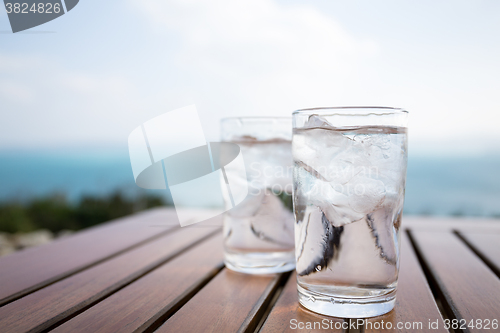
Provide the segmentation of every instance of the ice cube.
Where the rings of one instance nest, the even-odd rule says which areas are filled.
[[[394,216],[393,215],[393,207],[384,206],[372,213],[368,214],[366,220],[375,241],[375,246],[379,249],[379,254],[388,264],[396,265],[398,246],[395,229],[393,225]]]
[[[376,210],[384,201],[386,192],[384,183],[382,181],[373,179],[364,175],[357,175],[350,180],[347,184],[350,192],[348,196],[349,207],[351,207],[356,212],[364,214],[368,214]]]
[[[330,130],[320,129],[309,129],[296,133],[293,139],[292,146],[293,154],[295,161],[307,161],[307,165],[316,171],[323,178],[329,181],[334,181],[340,183],[346,183],[354,173],[353,169],[353,161],[346,152],[352,144],[351,139],[344,137],[341,133]],[[347,158],[339,158],[338,154],[341,154]]]
[[[320,210],[315,209],[307,215],[307,220],[301,222],[307,224],[300,229],[303,231],[302,235],[298,235],[298,240],[296,250],[296,266],[298,275],[306,275],[323,270],[327,268],[331,260],[337,256],[340,244],[340,238],[343,231],[343,227],[334,227],[332,224]]]
[[[307,172],[308,166],[304,164],[305,167],[297,167],[296,172],[298,173],[296,178],[302,180],[302,184],[297,189],[297,197],[303,198],[311,205],[318,207],[335,228],[343,225],[357,221],[364,218],[365,214],[353,210],[349,204],[349,196],[341,191],[337,191],[332,185],[331,183],[323,181],[312,175],[311,173]],[[342,186],[339,190],[344,188]]]
[[[240,144],[243,150],[248,181],[254,186],[260,188],[271,188],[291,192],[292,172],[292,158],[290,152],[290,141],[282,141],[250,144]]]
[[[304,128],[317,128],[334,129],[335,127],[324,118],[318,115],[313,114],[309,116],[308,121],[304,124]]]
[[[263,190],[263,195],[259,197],[261,201],[256,212],[251,218],[250,227],[252,232],[260,239],[269,242],[293,247],[294,243],[294,217],[292,213],[277,196],[268,190]]]
[[[251,187],[247,196],[244,201],[237,205],[233,208],[228,210],[226,214],[233,217],[241,218],[245,218],[251,216],[255,216],[258,212],[261,206],[263,201],[264,201],[265,191],[255,187]],[[224,182],[221,186],[227,186]],[[231,199],[227,198],[229,199],[225,201],[229,201]]]

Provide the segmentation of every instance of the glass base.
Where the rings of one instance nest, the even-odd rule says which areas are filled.
[[[396,292],[395,288],[382,295],[367,297],[339,297],[316,293],[305,289],[298,285],[298,296],[300,304],[307,309],[320,314],[343,318],[365,318],[378,316],[389,312],[395,307]]]
[[[295,269],[295,254],[293,249],[292,251],[282,252],[261,252],[257,253],[253,252],[247,253],[224,253],[224,263],[227,268],[239,272],[249,274],[268,274],[286,272]]]

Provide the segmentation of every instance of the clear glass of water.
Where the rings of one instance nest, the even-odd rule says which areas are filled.
[[[294,218],[292,210],[292,159],[291,152],[292,118],[251,117],[223,119],[221,123],[222,141],[239,144],[246,169],[246,178],[238,181],[248,182],[249,194],[243,202],[226,212],[223,219],[224,249],[224,258],[225,264],[229,269],[245,273],[256,274],[264,274],[288,271],[295,269],[294,242]],[[231,208],[230,198],[225,198],[226,208]],[[221,180],[221,186],[225,186],[224,180]]]
[[[399,243],[405,188],[407,161],[407,110],[379,107],[343,107],[339,108],[321,108],[300,110],[293,113],[293,129],[292,152],[294,161],[293,182],[293,198],[295,221],[296,266],[299,301],[305,308],[326,315],[348,318],[359,318],[377,316],[388,312],[394,308],[399,267]]]

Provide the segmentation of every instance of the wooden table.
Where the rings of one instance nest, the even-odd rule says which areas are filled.
[[[444,328],[444,320],[461,320],[466,322],[466,328],[455,332],[499,332],[500,328],[494,329],[493,319],[500,320],[500,224],[498,220],[448,219],[404,217],[401,238],[401,266],[396,308],[386,315],[366,320],[357,327],[355,320],[321,316],[299,307],[297,301],[295,273],[260,276],[243,275],[225,269],[222,262],[221,220],[216,218],[184,228],[179,227],[175,212],[169,209],[155,209],[91,228],[46,245],[21,251],[0,259],[0,332],[237,332],[321,332],[327,327],[334,332],[453,332]],[[429,330],[429,322],[439,326]],[[490,329],[483,329],[488,319]],[[193,216],[205,213],[192,211]],[[483,328],[478,328],[480,319]]]

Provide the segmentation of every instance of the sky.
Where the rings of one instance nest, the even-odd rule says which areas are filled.
[[[107,146],[126,147],[129,133],[142,123],[165,112],[196,103],[207,140],[219,140],[219,120],[224,117],[245,116],[286,116],[296,109],[321,106],[351,106],[370,105],[400,107],[410,111],[409,136],[409,155],[461,155],[466,156],[500,154],[500,93],[500,1],[358,1],[212,0],[125,0],[82,0],[72,11],[55,20],[21,33],[12,34],[5,10],[0,10],[0,149],[4,150]]]

